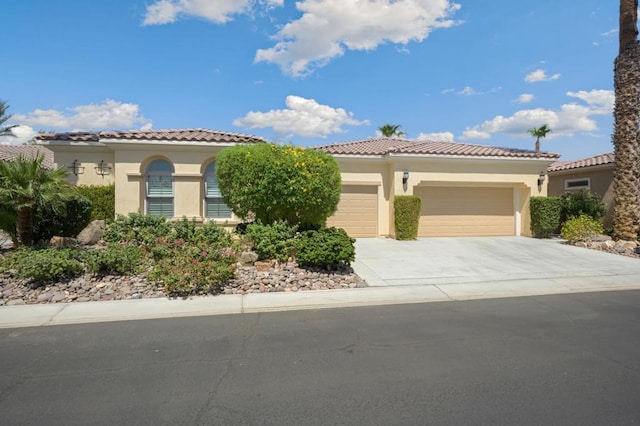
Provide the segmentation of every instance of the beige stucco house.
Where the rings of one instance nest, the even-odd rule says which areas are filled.
[[[549,179],[548,196],[560,196],[568,192],[572,192],[587,189],[599,194],[608,208],[607,213],[603,219],[604,226],[607,228],[612,226],[613,204],[614,200],[613,181],[615,164],[614,153],[605,153],[577,161],[569,162],[557,162],[551,165],[548,170]]]
[[[395,195],[410,194],[421,196],[423,206],[421,214],[419,236],[529,235],[529,197],[547,194],[546,170],[559,156],[555,154],[448,142],[418,141],[390,138],[375,138],[365,140],[327,145],[314,148],[332,154],[339,164],[342,178],[342,195],[336,214],[328,220],[328,224],[345,228],[350,235],[357,237],[394,236],[393,202]],[[200,129],[46,134],[37,136],[38,142],[53,151],[56,165],[69,168],[71,181],[76,184],[116,184],[116,213],[123,214],[134,212],[161,214],[175,218],[186,217],[232,225],[239,221],[222,202],[215,177],[215,157],[223,149],[231,145],[264,142],[261,137]]]

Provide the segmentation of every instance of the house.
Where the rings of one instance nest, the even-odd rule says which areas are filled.
[[[396,195],[412,194],[420,196],[423,200],[419,236],[529,235],[529,200],[531,196],[547,194],[545,171],[558,158],[557,154],[447,142],[423,141],[389,138],[375,138],[321,146],[314,148],[331,154],[338,162],[342,178],[342,193],[337,212],[328,220],[328,224],[345,228],[350,235],[357,237],[394,236],[393,201]],[[140,212],[178,218],[182,216],[232,225],[239,221],[222,201],[215,176],[215,157],[223,148],[237,144],[264,143],[264,139],[254,136],[201,129],[87,132],[44,134],[37,137],[38,142],[53,151],[56,165],[65,166],[70,170],[71,181],[76,184],[116,184],[116,213]]]
[[[418,236],[475,236],[530,235],[529,201],[531,196],[546,195],[545,171],[560,155],[549,153],[536,154],[532,151],[437,141],[417,141],[384,137],[357,141],[327,145],[316,148],[333,155],[340,167],[343,187],[341,200],[336,214],[329,220],[329,224],[342,227],[353,235],[370,237],[393,235],[393,200],[396,195],[416,195],[423,199]]]
[[[548,193],[549,196],[560,196],[567,192],[578,191],[584,189],[590,190],[600,195],[608,208],[607,213],[603,219],[605,228],[612,227],[613,201],[614,203],[613,181],[615,164],[614,153],[605,153],[577,161],[569,162],[557,162],[551,165],[548,169],[549,180]]]

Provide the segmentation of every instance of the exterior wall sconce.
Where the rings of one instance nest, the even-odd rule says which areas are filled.
[[[103,176],[110,174],[111,167],[107,165],[104,160],[101,160],[98,166],[95,167],[96,171],[97,174]]]
[[[81,163],[76,159],[72,162],[71,169],[74,175],[77,176],[80,174],[83,174],[84,172],[85,167],[84,167],[80,165]]]
[[[407,184],[409,177],[409,173],[407,169],[405,169],[403,173],[402,181],[403,185],[407,185]]]
[[[539,175],[538,180],[537,179],[538,186],[542,186],[545,180],[545,172],[543,171],[541,171]]]

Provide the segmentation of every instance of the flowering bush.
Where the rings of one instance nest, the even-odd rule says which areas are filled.
[[[230,247],[218,247],[186,243],[182,240],[168,241],[157,240],[155,253],[156,259],[155,265],[149,277],[163,283],[166,294],[182,296],[192,294],[202,294],[214,292],[234,276],[236,257],[235,251]]]
[[[246,219],[253,217],[268,225],[277,221],[285,221],[291,224],[323,224],[329,216],[335,212],[340,197],[341,181],[338,165],[334,158],[323,152],[291,146],[280,146],[273,144],[256,144],[252,145],[240,145],[223,150],[216,159],[216,173],[224,200],[237,216]]]

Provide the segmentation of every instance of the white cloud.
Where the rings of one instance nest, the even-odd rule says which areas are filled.
[[[579,99],[584,102],[583,104],[573,103],[565,103],[557,110],[538,108],[518,111],[509,117],[497,116],[479,125],[467,128],[463,133],[462,139],[488,139],[494,133],[504,133],[521,137],[528,136],[526,130],[546,124],[553,130],[549,137],[570,136],[577,132],[592,132],[598,129],[595,120],[591,117],[601,115],[609,115],[613,112],[614,98],[614,92],[609,90],[592,90],[590,91],[566,92],[567,96]]]
[[[285,73],[294,76],[303,76],[309,74],[316,68],[324,66],[332,59],[343,55],[346,50],[375,50],[380,44],[389,43],[405,45],[413,41],[420,42],[427,38],[432,29],[450,27],[458,23],[450,18],[461,6],[448,0],[301,0],[295,4],[303,16],[288,23],[273,37],[276,42],[275,46],[257,51],[254,62],[270,62],[279,65]]]
[[[503,89],[501,86],[494,87],[486,91],[478,91],[470,86],[466,86],[460,90],[453,88],[444,89],[439,93],[444,94],[454,93],[458,95],[466,96],[479,95],[483,95],[497,92]]]
[[[353,113],[348,112],[341,108],[335,108],[320,104],[315,99],[306,99],[298,96],[288,95],[285,101],[287,109],[273,110],[266,112],[249,112],[244,117],[237,119],[232,123],[236,126],[250,128],[272,128],[280,136],[325,137],[331,134],[344,132],[343,126],[347,125],[356,126],[370,124],[368,120],[360,121],[353,118]]]
[[[526,103],[530,103],[535,97],[533,94],[523,93],[515,100],[513,101],[515,102],[523,104]]]
[[[25,115],[15,114],[10,121],[14,123],[39,128],[71,129],[78,130],[117,129],[137,127],[151,128],[151,122],[139,114],[139,106],[135,104],[123,103],[108,99],[101,104],[80,105],[63,111],[52,109],[45,110],[37,109]]]
[[[422,140],[450,142],[454,142],[454,134],[451,132],[435,132],[433,133],[421,133],[417,136],[416,140]]]
[[[600,35],[604,37],[610,36],[618,33],[618,28],[612,28],[611,30],[601,33]]]
[[[248,13],[253,8],[258,5],[266,7],[282,6],[284,0],[172,0],[158,0],[146,7],[146,13],[143,21],[143,25],[156,25],[172,23],[182,16],[191,17],[198,17],[206,19],[215,23],[223,24],[232,19],[232,15]]]
[[[20,145],[28,142],[32,140],[37,133],[34,129],[29,126],[21,125],[17,125],[11,129],[13,136],[0,136],[0,144],[11,144]]]
[[[461,95],[469,96],[475,94],[476,92],[474,89],[469,86],[466,86],[466,87],[458,92],[457,93]]]
[[[549,81],[556,80],[560,78],[560,74],[558,73],[554,74],[550,76],[547,75],[545,70],[541,69],[538,69],[526,75],[525,80],[527,82],[534,82]]]

